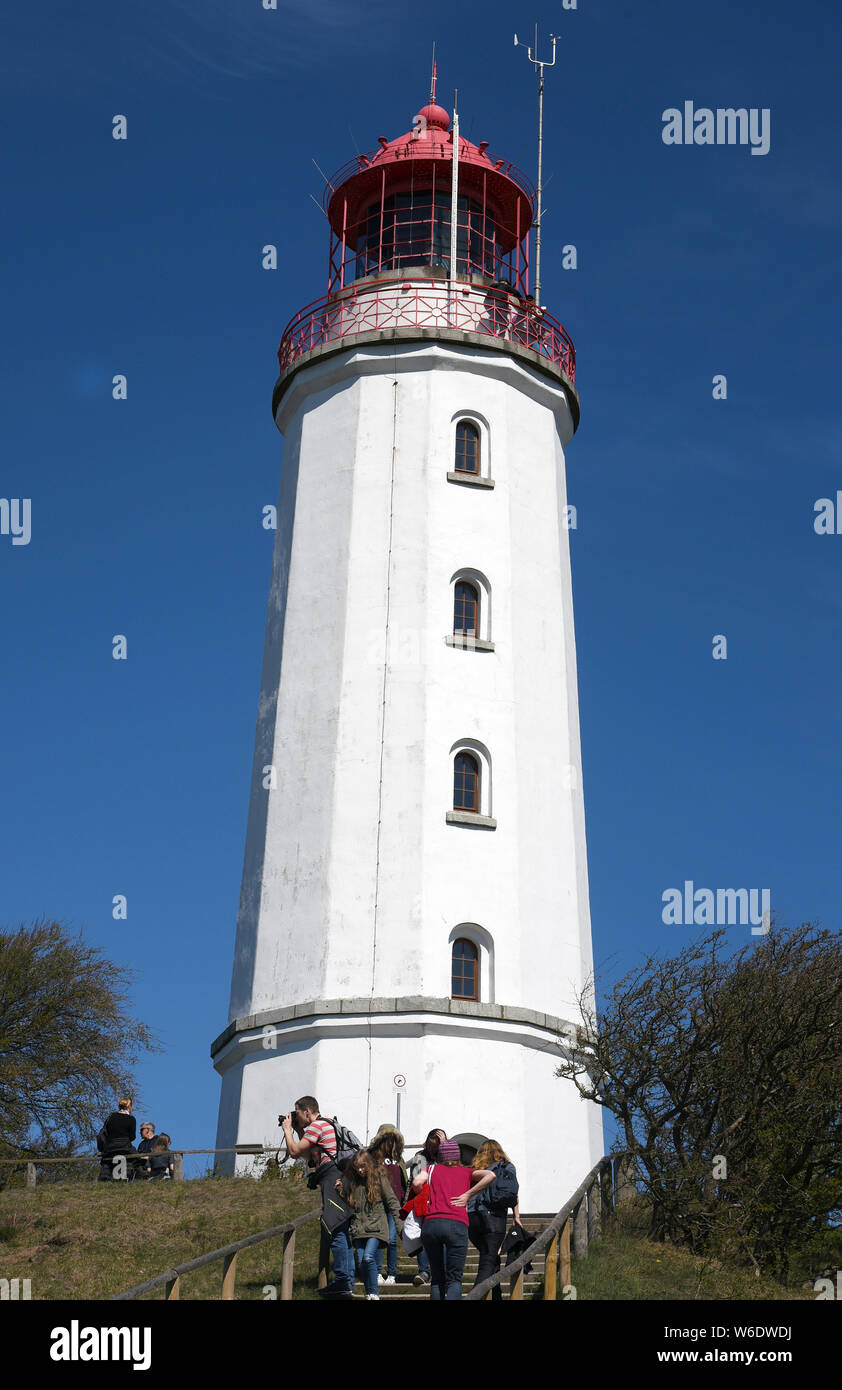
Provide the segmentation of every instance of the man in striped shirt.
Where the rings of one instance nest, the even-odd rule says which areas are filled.
[[[335,1159],[337,1150],[336,1132],[332,1123],[319,1115],[317,1101],[312,1097],[306,1096],[297,1101],[292,1112],[283,1125],[288,1151],[293,1158],[307,1157],[312,1167],[318,1167],[323,1163]],[[297,1131],[298,1139],[292,1132]]]
[[[318,1101],[313,1096],[305,1096],[296,1101],[291,1113],[283,1118],[282,1126],[289,1155],[293,1158],[306,1158],[310,1167],[317,1172],[327,1164],[334,1165],[337,1152],[337,1135],[333,1124],[320,1116]],[[344,1298],[352,1298],[355,1273],[353,1250],[349,1232],[350,1218],[333,1230],[331,1237],[331,1251],[333,1259],[333,1282],[318,1292],[321,1296]],[[329,1189],[336,1202],[330,1177],[325,1173],[325,1181],[322,1185],[323,1205]],[[339,1169],[334,1169],[338,1178]]]

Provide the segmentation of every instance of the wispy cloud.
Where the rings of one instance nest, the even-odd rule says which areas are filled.
[[[258,0],[245,5],[238,0],[153,0],[130,8],[99,5],[85,11],[72,7],[45,14],[41,8],[19,7],[7,16],[0,66],[9,89],[26,90],[72,81],[82,88],[108,76],[154,78],[165,83],[189,83],[208,75],[234,81],[282,74],[286,69],[312,64],[314,72],[332,41],[346,50],[366,51],[371,28],[389,13],[383,0],[316,0],[315,4],[294,0],[277,0],[277,10],[264,10]]]

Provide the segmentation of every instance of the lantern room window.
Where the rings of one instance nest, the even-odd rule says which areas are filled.
[[[362,219],[358,236],[355,274],[358,279],[377,272],[426,265],[441,269],[446,275],[450,272],[451,199],[449,189],[434,192],[430,189],[393,194],[370,204]],[[502,262],[494,219],[488,213],[483,217],[482,203],[461,194],[457,201],[457,273],[495,277]]]

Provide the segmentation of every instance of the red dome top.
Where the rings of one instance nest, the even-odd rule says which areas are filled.
[[[436,104],[428,104],[422,108],[416,117],[415,126],[423,128],[426,123],[427,128],[431,126],[447,131],[450,126],[450,117],[448,112],[442,107]]]

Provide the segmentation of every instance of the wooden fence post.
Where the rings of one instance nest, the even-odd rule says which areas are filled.
[[[319,1257],[317,1287],[320,1289],[327,1287],[328,1277],[328,1268],[330,1252],[330,1240],[320,1222],[320,1238]]]
[[[615,1184],[616,1200],[618,1204],[632,1199],[636,1194],[636,1184],[635,1179],[636,1167],[634,1154],[625,1154],[617,1157],[614,1161]]]
[[[223,1258],[223,1270],[221,1299],[228,1301],[235,1299],[235,1288],[237,1261],[237,1251]]]
[[[572,1271],[571,1266],[571,1219],[568,1217],[561,1231],[560,1246],[560,1276],[562,1287],[562,1296],[565,1288],[571,1284]]]
[[[573,1252],[576,1257],[582,1259],[587,1258],[588,1250],[588,1223],[587,1200],[583,1197],[576,1208],[573,1219]]]
[[[176,1151],[173,1155],[173,1166],[174,1170],[173,1175],[174,1180],[179,1181],[183,1181],[184,1177],[183,1170],[183,1153]]]
[[[555,1301],[557,1297],[557,1270],[559,1247],[559,1241],[558,1232],[553,1236],[545,1255],[544,1282],[544,1291],[543,1296],[545,1301]]]
[[[173,1280],[169,1280],[166,1285],[165,1299],[169,1301],[174,1300],[179,1300],[180,1296],[180,1277],[176,1276]]]
[[[26,1167],[26,1188],[35,1188],[37,1181],[37,1172],[35,1162],[27,1162]]]
[[[589,1243],[599,1237],[601,1222],[601,1191],[599,1182],[595,1180],[588,1189],[587,1198],[587,1226]]]
[[[603,1214],[610,1216],[613,1210],[614,1204],[614,1199],[612,1179],[612,1171],[610,1162],[605,1164],[600,1175],[602,1207]]]
[[[524,1273],[522,1267],[516,1275],[512,1276],[510,1283],[510,1297],[511,1301],[523,1301],[523,1295]]]
[[[291,1301],[293,1297],[295,1240],[296,1231],[293,1230],[284,1234],[283,1245],[281,1283],[280,1301]]]

